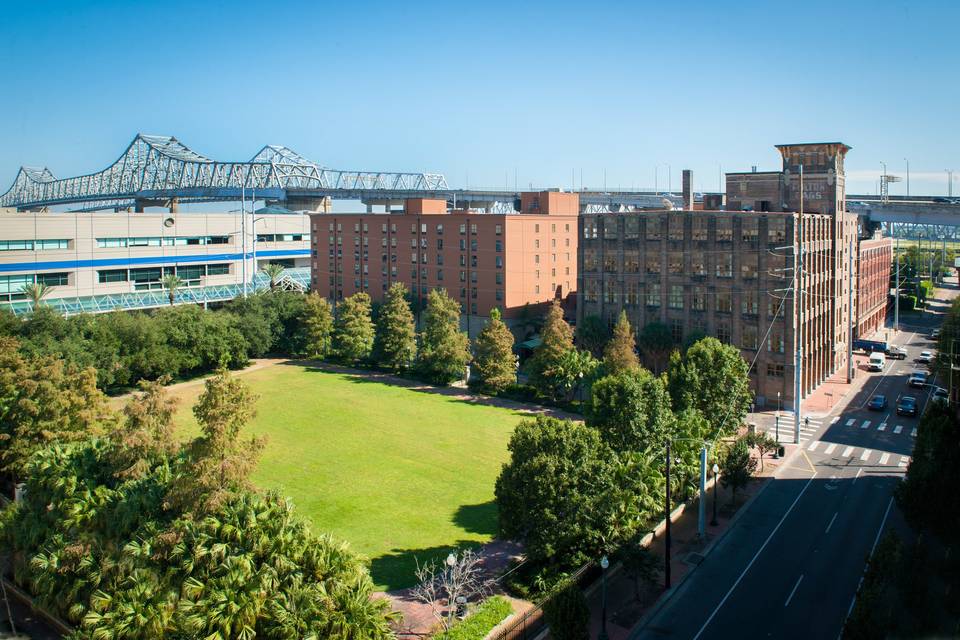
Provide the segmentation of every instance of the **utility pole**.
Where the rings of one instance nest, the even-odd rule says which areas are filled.
[[[900,279],[900,268],[899,245],[899,235],[896,239],[895,254],[896,265],[895,276],[895,310],[894,317],[895,321],[894,326],[895,332],[899,332],[899,301]]]
[[[794,298],[796,307],[794,317],[794,338],[796,345],[794,375],[795,373],[794,390],[795,443],[800,445],[800,433],[802,402],[801,403],[803,358],[802,349],[802,315],[803,311],[802,300],[803,241],[803,220],[804,202],[803,179],[803,164],[799,168],[800,199],[799,216],[797,227],[797,244],[795,254],[795,271]]]
[[[702,539],[705,534],[705,511],[706,489],[706,476],[707,450],[705,445],[701,447],[700,456],[700,493],[698,505],[698,537]]]
[[[247,267],[246,240],[246,225],[245,202],[245,184],[241,188],[241,234],[242,274],[242,282],[243,280],[242,292],[243,298],[247,298],[248,290]]]
[[[849,326],[847,352],[848,360],[847,382],[852,383],[854,372],[852,356],[852,348],[854,332],[854,324],[853,292],[854,288],[853,269],[854,265],[853,256],[853,240],[848,242],[848,250],[849,254],[848,259],[849,283],[848,290]]]

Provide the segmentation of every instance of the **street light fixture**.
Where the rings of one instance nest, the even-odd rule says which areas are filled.
[[[714,491],[713,512],[713,516],[710,525],[713,526],[718,526],[717,513],[717,505],[718,497],[717,493],[719,480],[718,480],[720,469],[717,463],[713,463],[712,470],[714,478]]]
[[[600,564],[602,571],[601,577],[602,589],[602,625],[598,640],[608,640],[607,623],[607,601],[606,578],[606,572],[609,565],[608,557],[605,555],[600,559]]]

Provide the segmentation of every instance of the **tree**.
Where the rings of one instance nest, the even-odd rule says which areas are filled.
[[[642,583],[652,583],[660,572],[660,559],[645,546],[641,545],[641,536],[638,535],[624,544],[617,552],[616,559],[620,561],[625,573],[633,582],[635,600],[640,601],[641,597],[640,588]]]
[[[455,621],[458,600],[462,598],[467,601],[486,595],[491,591],[491,581],[484,578],[483,557],[468,549],[461,552],[451,552],[443,561],[431,560],[416,569],[417,584],[411,591],[414,598],[428,606],[443,628],[444,632],[448,632]],[[447,602],[444,608],[442,601]]]
[[[50,357],[23,359],[15,353],[4,353],[0,367],[0,392],[3,396],[0,400],[0,462],[2,470],[20,478],[28,461],[40,450],[56,443],[75,442],[100,433],[105,428],[109,428],[114,417],[103,394],[96,386],[96,371],[91,368],[80,369],[61,360]],[[2,338],[0,352],[17,345],[16,340]]]
[[[378,363],[383,367],[396,371],[405,370],[416,357],[416,334],[414,317],[407,299],[408,291],[403,283],[395,282],[388,289],[384,303],[380,308],[377,320],[374,353]]]
[[[562,309],[558,301],[554,300],[547,314],[541,333],[541,342],[526,365],[532,383],[545,395],[558,400],[563,390],[564,378],[569,378],[569,370],[563,371],[562,364],[565,357],[574,350],[572,329],[563,318]]]
[[[764,469],[764,457],[766,453],[776,450],[780,444],[776,440],[765,432],[759,431],[747,435],[747,445],[757,449],[758,453],[760,468],[762,473]]]
[[[275,290],[277,283],[285,270],[283,266],[275,263],[268,263],[262,270],[264,274],[268,276],[269,280],[269,287],[271,291]]]
[[[640,516],[635,509],[640,474],[618,473],[622,467],[616,454],[601,440],[597,431],[581,423],[541,416],[519,422],[509,442],[510,460],[504,465],[495,487],[501,536],[524,542],[527,559],[536,565],[569,568],[614,548],[623,537],[631,535],[640,522]]]
[[[628,372],[602,378],[593,385],[590,401],[586,412],[587,424],[598,431],[605,442],[615,451],[661,451],[668,435],[673,432],[675,418],[671,409],[670,398],[663,381],[644,369],[639,369],[635,372]]]
[[[241,439],[241,430],[256,414],[256,397],[245,383],[222,369],[206,381],[204,389],[192,411],[200,426],[201,435],[189,445],[187,464],[174,491],[168,497],[170,503],[196,515],[212,512],[221,506],[236,490],[249,488],[248,479],[255,467],[265,443],[262,437]]]
[[[165,290],[166,288],[170,306],[174,305],[177,290],[185,284],[183,280],[178,275],[172,274],[168,274],[162,277],[161,284]]]
[[[646,364],[655,374],[661,373],[666,367],[671,353],[674,349],[673,338],[669,327],[661,322],[651,322],[644,327],[638,339],[638,346]]]
[[[604,350],[604,364],[607,372],[615,375],[621,373],[639,369],[639,362],[635,350],[635,341],[632,328],[627,317],[626,311],[622,310],[613,331],[613,335]]]
[[[607,325],[602,318],[596,315],[588,315],[583,318],[576,328],[576,341],[579,347],[589,351],[594,357],[599,359],[603,357],[604,353],[604,348],[610,338],[610,331]]]
[[[337,310],[334,326],[334,348],[339,358],[348,363],[355,363],[366,359],[371,355],[375,334],[375,328],[371,318],[371,298],[366,292],[358,292],[341,301]]]
[[[478,335],[474,343],[474,369],[486,389],[495,393],[502,391],[516,382],[516,363],[513,351],[514,336],[501,319],[501,314],[498,308],[491,309],[490,320]]]
[[[738,489],[742,489],[749,483],[756,468],[757,463],[750,454],[746,438],[738,438],[727,452],[721,467],[721,482],[724,488],[732,488],[732,503],[736,503],[736,493]]]
[[[675,412],[679,413],[690,408],[697,409],[711,423],[714,433],[710,439],[733,434],[742,424],[753,400],[748,374],[748,365],[736,347],[723,344],[709,336],[691,346],[683,356],[672,356],[668,375],[668,385]]]
[[[332,339],[334,328],[333,312],[330,304],[326,299],[316,292],[310,292],[305,298],[305,304],[301,316],[304,329],[304,354],[311,358],[324,358],[331,354],[332,348]]]
[[[165,387],[169,382],[169,378],[165,376],[155,381],[140,381],[139,385],[142,392],[128,400],[123,410],[123,417],[112,437],[116,443],[117,453],[117,476],[123,478],[143,478],[153,466],[161,463],[172,456],[177,448],[173,419],[179,399],[170,396]]]
[[[471,357],[468,336],[459,330],[460,307],[458,302],[447,295],[445,290],[435,289],[429,293],[418,357],[418,366],[423,375],[433,383],[444,385],[458,379],[462,379]]]
[[[582,592],[572,580],[566,580],[557,587],[543,605],[544,615],[550,629],[550,637],[556,640],[589,640],[590,610],[586,598]]]
[[[45,282],[36,282],[29,284],[23,285],[22,290],[24,294],[31,302],[31,309],[35,311],[38,309],[42,300],[51,288]]]

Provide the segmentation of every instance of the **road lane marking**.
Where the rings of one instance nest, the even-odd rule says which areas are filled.
[[[917,428],[913,428],[910,435],[913,437],[916,437],[917,435]]]
[[[859,478],[862,473],[863,469],[862,468],[858,468],[857,472],[853,480],[852,484],[855,484],[856,482]]]
[[[852,426],[857,421],[853,418],[851,418],[846,422],[846,426]]]
[[[825,531],[825,534],[829,533],[830,530],[839,512],[836,512],[831,519]]]
[[[814,472],[782,517],[770,534],[731,587],[697,633],[692,640],[697,640],[712,621],[716,615],[726,602],[760,555],[780,528],[785,520],[816,477],[816,472]]]
[[[788,606],[798,587],[803,578],[802,573],[787,599],[784,605],[784,608]]]
[[[815,451],[818,447],[821,442],[822,441],[816,440],[818,441],[813,441],[808,447],[809,452],[810,451]]]
[[[832,425],[835,424],[840,421],[840,416],[836,416],[831,420],[830,424]]]
[[[901,425],[896,425],[893,432],[894,434],[898,434],[902,432],[903,426]]]
[[[883,424],[878,425],[878,431],[882,431],[881,432],[886,430],[887,424],[885,423],[881,423]]]
[[[834,443],[832,443],[828,445],[824,451],[824,454],[830,454],[833,452],[837,445]]]
[[[870,426],[871,422],[872,421],[866,420],[864,420],[860,428],[862,429],[866,429]]]
[[[855,448],[852,446],[847,446],[844,450],[842,454],[842,457],[849,457]]]
[[[881,456],[879,462],[880,465],[885,465],[888,461],[890,457],[890,453],[884,452]]]
[[[870,455],[872,452],[868,449],[864,449],[860,457],[860,460],[865,461],[869,459]]]

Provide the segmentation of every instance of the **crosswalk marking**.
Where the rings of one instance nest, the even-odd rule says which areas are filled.
[[[853,426],[856,421],[853,417],[846,422],[846,426]]]
[[[913,428],[910,435],[913,437],[916,437],[917,435],[917,428]]]
[[[835,416],[831,421],[831,425],[835,424],[840,421],[840,416]]]
[[[842,454],[843,457],[849,457],[853,451],[854,447],[852,446],[847,446],[844,450]]]
[[[885,423],[881,423],[878,427],[878,431],[885,431],[886,429],[887,424]]]
[[[902,432],[903,426],[901,425],[896,425],[894,429],[894,434],[898,434]]]
[[[816,450],[818,447],[821,441],[817,440],[818,441],[814,441],[808,446],[808,450],[812,452]]]
[[[832,443],[828,445],[824,451],[824,454],[831,454],[834,450],[836,447],[836,443]]]
[[[890,454],[885,452],[881,456],[879,462],[879,464],[884,465],[887,463],[890,457]]]
[[[866,420],[864,420],[860,428],[862,429],[866,429],[870,426],[871,422],[872,421]]]
[[[905,468],[907,467],[909,462],[909,458],[905,456],[901,456],[898,466],[901,468]]]
[[[870,455],[872,452],[868,449],[864,449],[862,453],[861,452],[860,460],[865,461],[869,459]]]

